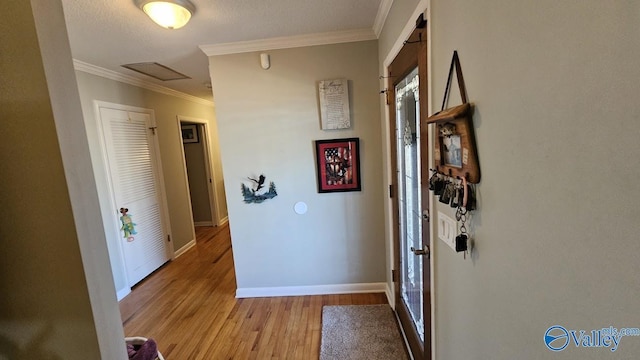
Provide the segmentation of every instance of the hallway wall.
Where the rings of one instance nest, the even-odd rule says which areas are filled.
[[[436,238],[432,252],[435,269],[435,359],[541,359],[545,358],[574,359],[633,358],[640,350],[640,337],[622,337],[619,349],[576,347],[572,339],[566,350],[553,354],[545,345],[544,334],[554,324],[585,333],[604,328],[638,327],[640,319],[637,309],[639,263],[635,255],[640,249],[637,237],[640,227],[635,218],[635,199],[640,199],[640,188],[633,183],[640,173],[640,146],[636,134],[640,133],[640,110],[636,101],[640,40],[637,30],[640,19],[640,4],[633,1],[491,1],[447,0],[421,1],[416,10],[415,0],[395,0],[380,38],[380,72],[393,48],[404,40],[400,30],[413,28],[417,14],[425,10],[430,20],[431,60],[431,104],[441,103],[453,49],[459,52],[469,97],[475,105],[474,121],[482,178],[478,187],[479,207],[469,223],[475,247],[470,258],[465,259]],[[441,211],[453,216],[451,209],[436,202],[431,214]],[[450,105],[458,104],[460,97],[454,85]]]
[[[377,50],[377,40],[269,51],[272,67],[265,71],[260,67],[259,53],[247,53],[209,57],[219,128],[233,246],[239,292],[249,289],[288,288],[329,285],[373,284],[378,287],[385,278],[384,245],[382,207],[385,192],[381,191],[380,126]],[[314,140],[359,137],[361,150],[362,191],[319,194],[317,188]],[[326,131],[320,129],[317,89],[318,80],[346,78],[350,81],[350,99],[352,115],[351,129]],[[244,204],[240,188],[242,183],[251,184],[247,177],[257,177],[262,173],[277,186],[278,196],[261,204]],[[307,202],[309,211],[304,215],[297,215],[292,208],[297,201]]]
[[[640,187],[635,183],[640,173],[640,109],[637,105],[640,47],[640,4],[636,1],[505,1],[431,0],[433,99],[437,105],[441,100],[452,52],[458,49],[470,100],[476,105],[474,119],[482,178],[478,187],[480,202],[470,224],[476,248],[467,260],[436,240],[436,294],[437,350],[439,359],[541,359],[545,358],[572,359],[635,358],[640,351],[640,337],[622,337],[619,349],[612,353],[609,348],[578,348],[571,342],[565,350],[552,354],[543,341],[547,328],[560,324],[570,330],[635,327],[640,325],[638,275],[640,271],[636,200],[640,198]],[[458,104],[459,96],[453,92],[450,104]],[[435,211],[452,211],[437,205]]]
[[[0,258],[0,359],[122,359],[126,357],[121,321],[117,316],[118,308],[106,253],[104,234],[100,232],[100,216],[88,149],[68,41],[60,2],[48,0],[2,2],[6,15],[0,23],[0,131],[0,237],[2,245]]]
[[[183,164],[181,135],[177,119],[179,115],[209,120],[210,137],[217,137],[214,110],[213,106],[183,99],[80,71],[75,72],[90,146],[93,169],[98,187],[105,231],[107,238],[116,286],[119,291],[128,288],[117,244],[122,238],[121,231],[113,226],[114,218],[118,214],[108,207],[109,188],[103,158],[101,152],[97,120],[95,115],[94,100],[102,101],[154,110],[157,127],[157,133],[160,149],[174,250],[177,251],[194,240],[193,225],[189,202],[189,194]],[[221,183],[217,188],[219,196],[224,196],[224,190]],[[217,171],[222,172],[220,162],[217,161]],[[212,159],[219,153],[216,148],[212,153]]]

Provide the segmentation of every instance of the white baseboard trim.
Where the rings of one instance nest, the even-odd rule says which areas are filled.
[[[201,221],[197,222],[194,222],[194,226],[197,227],[202,227],[206,226],[210,227],[214,226],[213,222],[211,221]]]
[[[121,300],[129,294],[131,293],[131,289],[127,287],[119,290],[117,290],[117,301],[119,301]]]
[[[176,251],[174,255],[174,259],[177,258],[182,255],[191,248],[196,245],[196,240],[194,239],[192,240],[181,248]]]
[[[385,283],[385,292],[388,302],[391,307],[395,312],[395,299],[393,290],[390,288],[388,283]]]
[[[225,217],[219,220],[218,226],[221,226],[227,223],[228,221],[228,216],[225,216]]]
[[[354,284],[315,285],[309,286],[270,287],[248,288],[238,288],[236,291],[236,298],[269,297],[292,296],[321,295],[336,294],[359,293],[376,293],[385,292],[386,283],[358,283]]]

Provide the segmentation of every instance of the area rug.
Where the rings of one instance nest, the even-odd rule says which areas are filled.
[[[403,342],[392,310],[389,305],[350,305],[346,306],[324,306],[322,313],[322,327],[320,360],[402,360],[407,358]]]

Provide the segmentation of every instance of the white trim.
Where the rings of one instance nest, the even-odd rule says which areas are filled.
[[[389,283],[385,283],[385,293],[389,304],[394,311],[395,313],[395,300],[394,293],[390,286],[389,287]]]
[[[374,21],[373,30],[377,38],[379,38],[393,3],[393,0],[381,0],[376,17]]]
[[[432,351],[431,355],[432,359],[437,359],[436,309],[436,293],[435,288],[436,279],[435,274],[436,270],[435,247],[436,238],[434,222],[430,222],[430,245],[431,253],[435,255],[430,256],[431,267],[430,282],[431,306],[431,347]],[[433,98],[432,61],[432,51],[431,4],[431,0],[425,0],[426,4],[424,5],[427,22],[427,36],[428,40],[427,47],[427,89],[429,96],[427,97],[428,109],[432,114],[435,113],[433,106]],[[429,144],[434,144],[434,124],[429,132]],[[434,208],[435,200],[435,196],[430,193],[429,202],[430,210]],[[434,161],[434,152],[430,150],[428,161],[431,168]]]
[[[185,253],[189,250],[196,245],[196,240],[194,239],[192,240],[182,247],[175,252],[174,259],[177,258]]]
[[[123,74],[94,65],[75,59],[73,59],[74,69],[80,71],[105,78],[143,88],[159,93],[184,99],[185,100],[209,106],[215,106],[212,101],[207,100],[187,94],[144,80],[129,75]]]
[[[269,297],[292,296],[320,295],[337,294],[362,293],[378,293],[385,292],[386,287],[386,283],[383,282],[379,283],[367,283],[345,284],[323,285],[301,286],[277,287],[240,288],[236,289],[236,298]]]
[[[208,56],[212,56],[271,50],[333,44],[363,41],[373,40],[377,39],[376,35],[372,29],[358,29],[354,30],[332,32],[271,38],[265,39],[206,45],[200,45],[199,48]]]
[[[226,216],[222,218],[219,221],[218,227],[219,226],[221,226],[227,223],[229,219],[228,216]]]
[[[131,289],[127,287],[119,290],[118,289],[116,294],[117,296],[117,301],[120,301],[125,297],[131,293]]]
[[[214,226],[214,223],[211,221],[197,221],[199,222],[194,222],[194,226],[197,227],[210,227]]]

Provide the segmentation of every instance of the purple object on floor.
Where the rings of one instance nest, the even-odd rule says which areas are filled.
[[[128,358],[131,359],[136,353],[136,351],[133,345],[131,344],[127,344],[127,350]]]
[[[130,360],[156,360],[158,356],[157,345],[153,339],[149,339],[140,345],[127,344],[127,349],[128,355]]]

